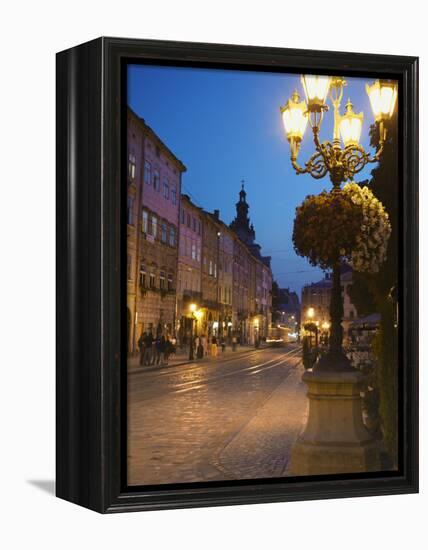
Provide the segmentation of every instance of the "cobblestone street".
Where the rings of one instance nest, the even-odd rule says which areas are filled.
[[[135,485],[286,476],[292,444],[303,426],[307,413],[306,387],[301,381],[302,369],[300,347],[290,346],[279,348],[268,348],[212,361],[165,367],[141,369],[129,374],[128,425],[128,484]]]

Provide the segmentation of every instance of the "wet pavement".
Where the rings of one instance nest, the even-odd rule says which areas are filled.
[[[297,345],[257,350],[236,356],[231,355],[176,366],[139,368],[128,374],[128,484],[140,485],[286,476],[292,445],[303,426],[307,415],[306,386],[300,381],[303,370],[301,362],[301,350]]]

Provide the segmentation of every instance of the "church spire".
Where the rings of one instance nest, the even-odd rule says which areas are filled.
[[[253,243],[255,238],[255,232],[253,226],[250,227],[250,220],[248,214],[249,206],[246,200],[247,193],[244,188],[244,180],[241,180],[241,189],[239,193],[239,199],[236,205],[236,216],[230,226],[238,235],[245,243],[249,245]]]
[[[244,180],[241,180],[241,190],[239,194],[240,200],[240,202],[246,202],[246,193],[244,189]]]

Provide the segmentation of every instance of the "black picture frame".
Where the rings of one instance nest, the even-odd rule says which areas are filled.
[[[418,58],[412,57],[147,40],[100,38],[57,54],[56,127],[57,131],[56,168],[57,190],[57,255],[56,460],[56,493],[58,497],[102,513],[177,508],[411,493],[418,492]],[[401,469],[395,475],[377,474],[313,477],[276,480],[247,481],[240,484],[231,482],[143,488],[128,488],[124,482],[126,469],[125,453],[126,419],[123,408],[126,397],[126,355],[123,335],[126,295],[123,291],[123,270],[126,263],[126,245],[123,240],[124,198],[122,176],[125,172],[123,149],[124,130],[123,101],[123,64],[133,60],[162,65],[243,69],[276,72],[308,72],[394,78],[400,83],[399,117],[402,158],[400,165],[401,243],[401,366],[400,433]]]

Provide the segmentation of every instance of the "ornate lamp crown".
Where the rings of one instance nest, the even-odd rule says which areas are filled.
[[[353,110],[353,105],[349,98],[346,107],[346,111],[344,115],[340,119],[339,125],[340,131],[341,136],[346,148],[353,145],[357,146],[359,143],[362,128],[363,118],[364,116],[362,112],[355,114]]]
[[[284,126],[288,140],[290,141],[294,139],[300,141],[302,140],[308,121],[308,111],[306,102],[304,100],[300,101],[300,97],[296,89],[290,98],[287,102],[284,107],[281,108],[281,112]]]
[[[379,143],[375,155],[371,156],[359,143],[363,124],[363,113],[356,114],[349,99],[344,116],[340,114],[340,105],[346,80],[342,77],[333,77],[317,75],[301,75],[301,81],[306,97],[306,101],[301,101],[298,92],[294,92],[285,106],[280,109],[286,134],[290,145],[291,161],[297,174],[308,173],[316,179],[323,178],[328,172],[334,187],[338,187],[345,181],[353,178],[355,174],[361,171],[367,163],[377,162],[381,156],[386,138],[386,128],[384,123],[390,119],[394,111],[398,92],[397,83],[379,79],[370,86],[366,84],[366,90],[370,100],[376,122],[379,126]],[[316,151],[303,167],[296,163],[308,119],[312,127],[314,144]],[[319,142],[320,125],[324,114],[328,109],[326,102],[329,91],[334,113],[334,125],[332,141]],[[342,137],[344,148],[339,144]]]

